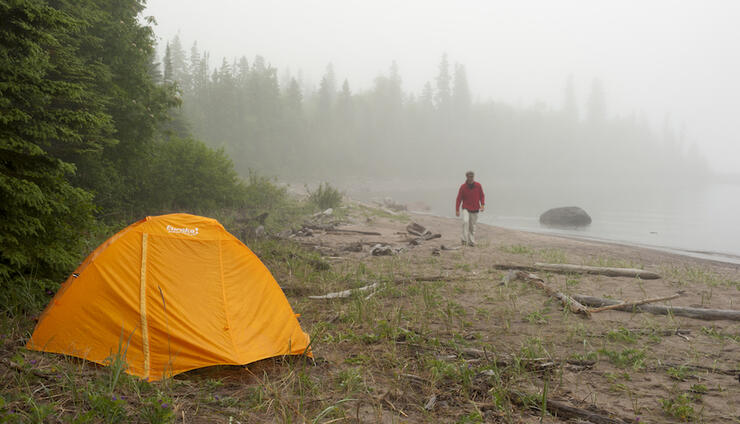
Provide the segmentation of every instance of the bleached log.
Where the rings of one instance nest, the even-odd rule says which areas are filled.
[[[598,267],[581,265],[564,264],[535,263],[534,267],[545,271],[568,272],[572,272],[594,274],[610,276],[618,276],[645,279],[658,279],[662,277],[654,272],[639,269],[631,268]]]
[[[697,319],[708,320],[731,320],[740,321],[740,310],[730,310],[708,309],[685,307],[678,307],[658,305],[641,305],[635,306],[621,305],[619,304],[624,303],[618,300],[580,295],[573,295],[574,299],[583,304],[589,306],[600,307],[608,305],[619,305],[616,309],[629,312],[646,312],[661,315],[668,315],[683,316]]]
[[[344,290],[344,291],[329,293],[324,295],[318,296],[307,296],[311,299],[325,299],[342,298],[346,298],[351,296],[353,292],[361,292],[369,290],[379,286],[379,283],[374,283],[369,285],[354,289]]]

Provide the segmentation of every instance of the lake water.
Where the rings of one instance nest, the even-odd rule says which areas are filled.
[[[513,229],[550,233],[658,248],[685,254],[736,263],[740,263],[740,185],[726,184],[707,184],[667,188],[649,187],[609,187],[592,184],[537,186],[512,183],[488,183],[481,180],[486,194],[487,210],[478,217],[480,222]],[[427,212],[442,216],[454,217],[454,201],[460,182],[431,183],[427,181],[411,181],[405,180],[378,184],[353,184],[346,191],[350,196],[363,200],[370,200],[391,197],[397,202],[411,205],[411,209],[420,209],[425,205],[429,208]],[[593,221],[591,225],[576,229],[553,229],[539,224],[539,215],[548,209],[561,206],[580,206],[588,212]]]

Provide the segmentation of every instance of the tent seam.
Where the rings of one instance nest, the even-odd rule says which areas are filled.
[[[223,239],[218,240],[219,252],[219,274],[222,291],[222,295],[224,311],[228,334],[231,341],[232,347],[236,356],[241,360],[241,353],[236,347],[231,326],[225,291],[225,286],[223,274],[223,266],[222,249]]]
[[[144,356],[144,379],[148,381],[150,370],[150,357],[149,340],[146,307],[146,265],[147,247],[148,233],[143,233],[142,238],[142,257],[141,264],[140,287],[140,311],[142,331],[142,345]]]

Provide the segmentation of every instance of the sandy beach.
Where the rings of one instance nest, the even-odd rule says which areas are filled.
[[[644,248],[511,230],[485,225],[477,226],[477,247],[460,247],[460,224],[458,220],[414,213],[394,214],[354,204],[340,229],[381,233],[376,235],[314,231],[310,237],[294,237],[298,242],[318,250],[338,272],[351,275],[359,264],[390,281],[366,302],[372,304],[374,318],[365,323],[350,325],[356,334],[371,332],[376,323],[398,316],[399,326],[426,340],[462,340],[466,346],[484,350],[499,358],[531,356],[535,359],[559,364],[549,393],[554,398],[584,409],[599,410],[628,422],[671,422],[681,414],[680,405],[692,407],[691,417],[709,422],[735,422],[740,416],[740,382],[740,321],[709,321],[676,316],[616,311],[595,312],[589,319],[566,313],[558,302],[525,282],[502,283],[506,266],[531,266],[537,262],[635,268],[657,272],[661,278],[652,280],[584,274],[536,273],[551,287],[564,293],[594,296],[630,301],[681,294],[679,298],[660,304],[685,307],[740,310],[740,271],[737,265]],[[371,364],[364,379],[376,393],[393,393],[396,410],[359,407],[360,421],[409,422],[456,421],[463,403],[452,381],[414,387],[393,381],[394,372],[376,362],[389,353],[383,343],[323,343],[317,339],[314,352],[332,367],[342,367],[350,358],[369,357]],[[305,297],[362,285],[356,278],[338,279],[307,288],[304,282],[285,275],[285,291],[302,313],[309,329],[326,321],[339,322],[353,309],[352,300],[340,299],[325,301],[309,300]],[[428,376],[422,358],[451,351],[448,347],[402,351],[409,358],[406,373]],[[413,221],[442,236],[411,247],[406,227]],[[542,372],[516,382],[518,388],[542,392]],[[393,256],[373,256],[368,252],[374,244],[386,244],[399,251]],[[420,301],[418,292],[432,286],[435,291],[435,303]],[[422,405],[434,394],[438,403],[432,415],[415,405]],[[493,389],[488,382],[476,381],[484,399]],[[523,408],[514,421],[538,421]],[[484,418],[494,420],[501,411],[495,408]],[[440,276],[437,283],[422,282],[430,276]],[[362,252],[349,251],[361,244]],[[408,283],[397,283],[407,277]]]

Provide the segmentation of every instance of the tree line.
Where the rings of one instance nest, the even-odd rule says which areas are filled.
[[[331,63],[316,86],[286,71],[281,73],[261,56],[222,61],[214,68],[208,53],[199,49],[196,41],[187,53],[177,36],[164,46],[163,65],[165,81],[176,83],[183,100],[182,114],[192,131],[211,146],[224,148],[242,174],[249,169],[299,180],[303,178],[322,179],[337,177],[437,177],[441,170],[454,169],[457,175],[467,168],[485,169],[490,177],[519,182],[648,181],[659,183],[701,179],[707,172],[705,161],[695,148],[686,148],[687,140],[667,121],[662,131],[653,130],[644,115],[635,113],[624,116],[609,116],[607,108],[606,92],[602,82],[594,78],[584,105],[579,106],[574,80],[570,76],[564,84],[562,105],[553,107],[543,103],[520,107],[494,100],[474,101],[464,65],[451,62],[445,54],[441,58],[435,79],[426,83],[419,93],[403,91],[401,74],[395,62],[375,79],[370,88],[354,91],[348,79],[338,80]]]

